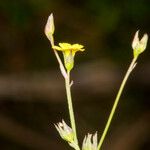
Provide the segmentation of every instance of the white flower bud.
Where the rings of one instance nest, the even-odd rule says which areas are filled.
[[[61,121],[63,122],[60,122],[56,125],[55,126],[61,137],[68,142],[72,143],[73,141],[74,143],[74,133],[72,129],[64,122],[64,120]]]
[[[141,55],[142,51],[143,53],[146,48],[148,39],[148,35],[146,34],[145,33],[140,41],[139,38],[139,32],[138,30],[135,34],[132,44],[133,52],[135,58],[139,56],[140,53]]]
[[[88,134],[87,137],[86,135],[83,141],[82,148],[82,150],[98,150],[97,139],[97,133],[95,133],[92,137],[92,134]]]

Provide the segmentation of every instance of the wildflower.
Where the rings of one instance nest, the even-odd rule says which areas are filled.
[[[53,36],[55,28],[54,24],[54,20],[52,12],[48,18],[45,28],[44,33],[45,31],[45,34],[50,41],[53,46]]]
[[[74,133],[72,129],[64,122],[64,120],[61,121],[63,122],[60,122],[56,125],[55,126],[61,137],[68,142],[72,143],[74,140]]]
[[[92,137],[92,134],[88,134],[87,137],[86,135],[83,141],[82,148],[82,150],[98,150],[97,141],[97,133],[95,133]]]
[[[139,54],[141,54],[146,48],[148,39],[148,35],[146,34],[145,33],[141,39],[140,41],[139,38],[139,32],[138,30],[135,34],[132,44],[133,51],[134,57],[135,58],[139,56]]]
[[[53,49],[60,51],[64,52],[63,53],[64,59],[64,63],[67,70],[70,71],[74,66],[74,57],[76,52],[79,51],[84,51],[83,47],[85,46],[78,44],[74,44],[72,45],[68,43],[59,43],[59,46],[53,46]]]

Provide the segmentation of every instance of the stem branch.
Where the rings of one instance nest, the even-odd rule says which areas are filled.
[[[115,100],[111,111],[105,127],[102,135],[98,145],[98,150],[100,150],[103,143],[106,135],[110,126],[111,122],[113,117],[119,101],[121,95],[126,83],[128,78],[130,74],[134,68],[136,64],[137,57],[133,58],[133,59],[125,75],[120,87]]]

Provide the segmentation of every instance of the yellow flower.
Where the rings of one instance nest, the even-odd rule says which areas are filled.
[[[82,51],[86,50],[82,48],[85,46],[78,44],[72,44],[72,45],[68,43],[59,43],[59,46],[53,46],[53,49],[60,51],[62,51],[64,56],[64,61],[66,69],[69,71],[73,68],[74,64],[74,57],[76,52],[78,51]]]
[[[53,49],[60,51],[66,52],[70,51],[74,54],[73,55],[78,51],[84,51],[83,47],[85,46],[78,44],[74,44],[72,45],[68,43],[59,43],[59,46],[53,46]]]

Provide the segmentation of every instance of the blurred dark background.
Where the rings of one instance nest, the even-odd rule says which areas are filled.
[[[51,50],[49,42],[44,34],[44,28],[48,17],[52,11],[55,19],[55,43],[62,42],[77,43],[84,44],[86,51],[83,53],[77,54],[75,60],[75,67],[72,73],[72,77],[74,84],[72,91],[79,139],[81,145],[85,134],[98,132],[99,138],[103,130],[112,106],[113,102],[122,79],[132,58],[132,53],[131,42],[136,31],[140,28],[140,37],[146,32],[150,34],[150,1],[146,0],[117,0],[115,1],[109,0],[16,0],[2,0],[0,3],[0,98],[0,150],[28,150],[71,149],[59,136],[54,127],[54,123],[61,121],[62,117],[69,125],[69,119],[64,84],[64,80],[59,70],[58,65],[52,50]],[[104,150],[146,150],[150,149],[150,80],[150,46],[149,42],[146,51],[139,57],[137,66],[131,75],[122,96],[110,129],[102,148]]]

